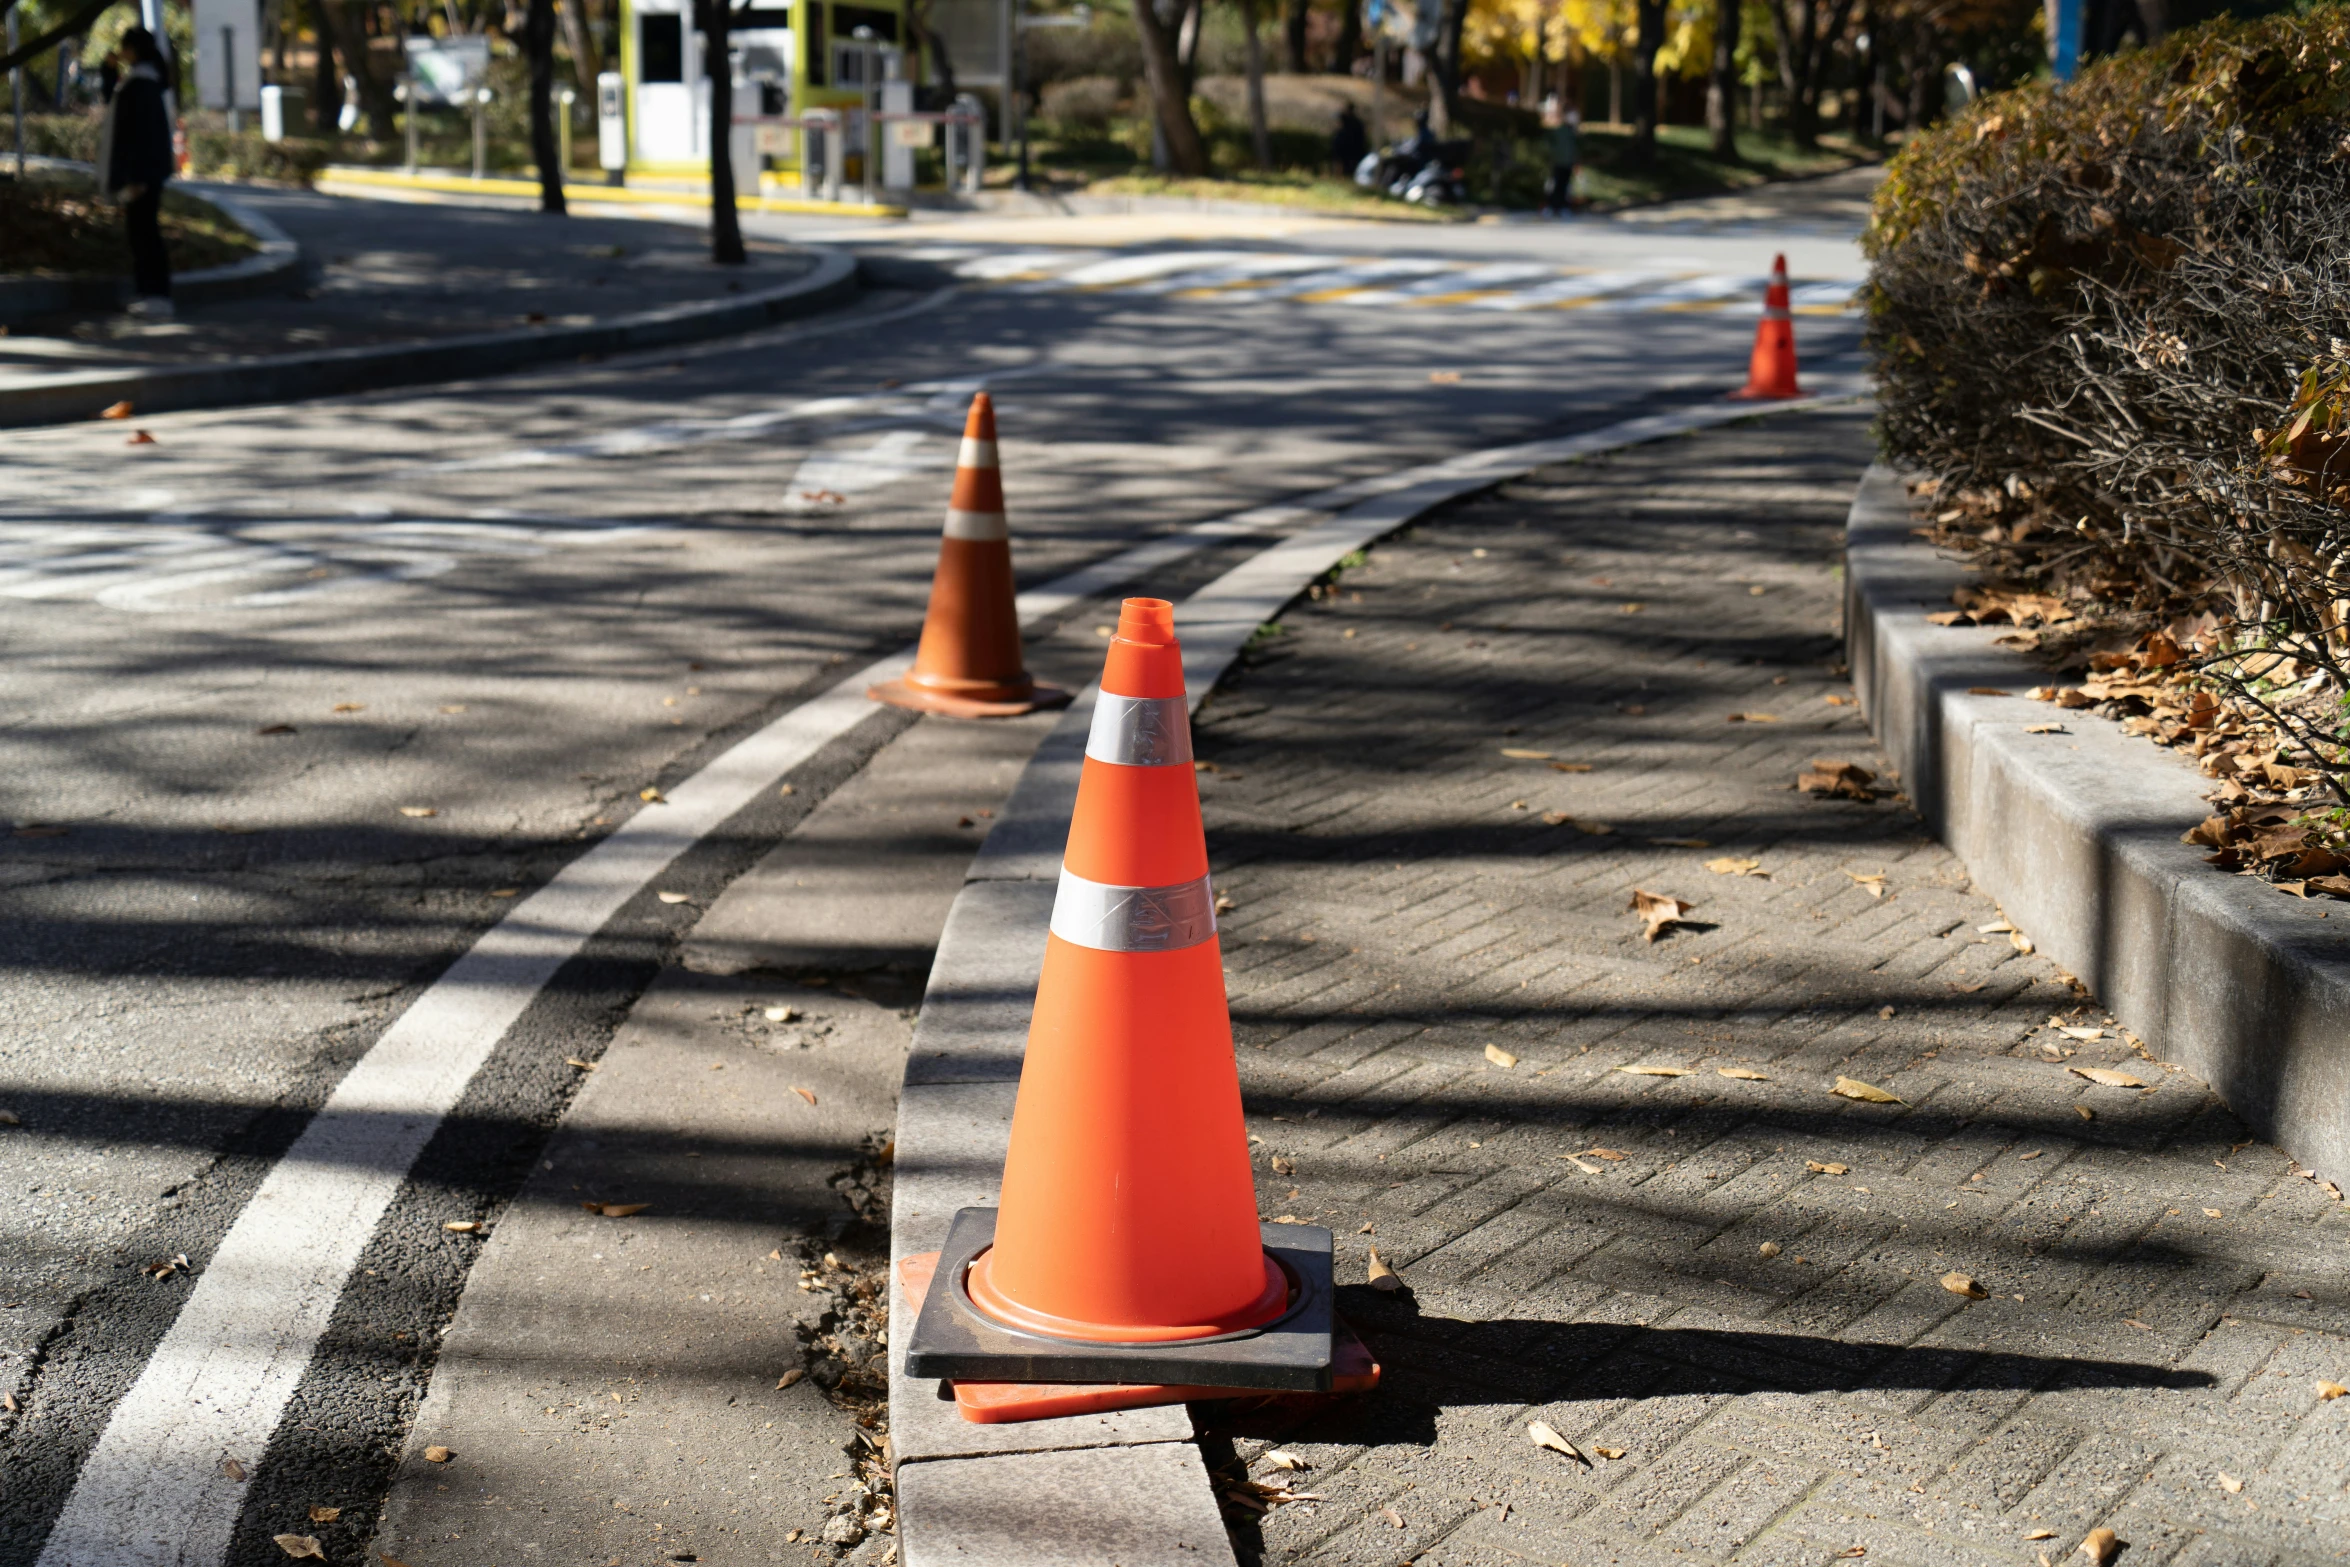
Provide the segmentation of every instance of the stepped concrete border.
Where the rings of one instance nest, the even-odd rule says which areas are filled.
[[[893,1279],[904,1257],[940,1248],[955,1210],[996,1201],[1035,987],[1097,688],[1086,689],[1038,747],[980,849],[950,910],[927,985],[898,1104],[892,1234],[890,1429],[902,1567],[1229,1567],[1236,1561],[1184,1406],[1002,1425],[964,1423],[940,1383],[903,1372],[915,1312]],[[1857,395],[1857,376],[1819,376],[1812,399],[1766,407],[1712,400],[1566,437],[1479,452],[1390,476],[1375,496],[1314,521],[1258,552],[1177,606],[1187,691],[1195,711],[1260,627],[1344,557],[1449,502],[1534,470],[1627,446]]]
[[[140,414],[270,403],[490,376],[562,359],[646,350],[746,332],[843,305],[859,291],[858,262],[846,252],[812,247],[816,263],[809,273],[777,287],[720,301],[677,305],[579,325],[469,334],[407,344],[330,350],[214,363],[100,370],[65,374],[18,386],[0,386],[0,428],[53,424],[90,418],[117,401],[129,400]]]
[[[182,182],[182,191],[216,208],[261,243],[257,254],[227,265],[184,272],[172,279],[175,299],[182,303],[203,304],[293,288],[300,282],[305,264],[299,245],[263,215],[237,200],[233,191],[208,182]],[[116,309],[130,299],[131,283],[127,276],[0,278],[0,325],[12,326],[49,314]],[[65,159],[29,158],[30,166],[89,171],[92,166]]]
[[[2337,1183],[2350,1184],[2350,909],[2323,899],[2298,902],[2252,879],[2215,872],[2179,835],[2209,815],[2208,780],[2189,762],[2100,718],[2023,699],[2048,674],[2023,654],[1996,645],[2000,628],[1935,626],[1926,620],[1972,572],[1912,534],[1918,522],[1899,476],[1880,466],[1863,477],[1847,522],[1846,633],[1849,664],[1868,719],[1919,812],[2041,953],[2077,977],[2157,1056],[2206,1080],[2252,1132]],[[2029,727],[2054,723],[2066,732],[2031,735]]]

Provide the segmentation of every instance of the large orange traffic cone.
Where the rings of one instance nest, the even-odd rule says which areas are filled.
[[[982,391],[974,396],[966,423],[929,604],[914,667],[906,676],[868,688],[868,697],[895,705],[958,717],[1012,716],[1069,702],[1068,692],[1038,684],[1025,672],[991,400]]]
[[[993,1248],[970,1270],[970,1298],[996,1320],[1031,1331],[1085,1340],[1144,1341],[1205,1337],[1257,1326],[1285,1309],[1287,1281],[1262,1249],[1190,746],[1180,649],[1165,600],[1127,599],[1109,649],[1063,864],[1017,1102]]]
[[[1089,737],[1029,1033],[998,1209],[958,1212],[908,1352],[909,1374],[976,1380],[1193,1385],[1318,1391],[1331,1387],[1330,1231],[1316,1226],[1260,1224],[1236,1071],[1171,605],[1159,599],[1127,599],[1111,643]]]
[[[1797,382],[1797,365],[1785,255],[1775,256],[1764,307],[1752,351],[1748,384],[1732,396],[1752,400],[1779,400],[1804,396]]]

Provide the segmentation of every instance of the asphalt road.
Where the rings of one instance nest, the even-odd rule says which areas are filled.
[[[1559,433],[1723,390],[1742,373],[1752,316],[1712,310],[1510,311],[1028,287],[955,269],[1023,239],[998,222],[945,249],[933,231],[898,244],[897,281],[841,316],[688,351],[415,392],[144,420],[154,444],[128,445],[120,423],[16,433],[0,461],[0,823],[0,1214],[0,1565],[33,1562],[82,1462],[230,1224],[353,1063],[502,912],[723,747],[916,634],[964,402],[982,382],[996,395],[1021,578],[1035,582],[1179,525],[1477,447]],[[402,1209],[463,1217],[511,1195],[578,1081],[562,1058],[594,1055],[705,901],[897,729],[879,709],[679,862],[659,885],[686,898],[630,900],[506,1034],[405,1180]],[[369,1243],[272,1449],[359,1479],[387,1472],[470,1261],[466,1240]],[[1486,229],[1490,256],[1581,264],[1698,262],[1766,266],[1770,215],[1745,212],[1704,232]],[[1197,242],[1128,230],[1042,241],[1114,255]],[[1807,360],[1852,345],[1849,319],[1806,318]],[[1850,245],[1805,224],[1794,240],[1852,272]],[[1251,251],[1333,247],[1319,230],[1248,238]],[[1456,229],[1425,254],[1477,261],[1480,230]],[[283,1559],[247,1527],[229,1560]],[[1378,235],[1391,255],[1424,235]]]

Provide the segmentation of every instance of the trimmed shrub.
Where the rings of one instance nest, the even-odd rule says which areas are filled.
[[[1881,382],[1887,454],[1940,477],[1944,527],[1957,524],[1993,575],[2064,595],[2110,626],[2146,628],[2207,611],[2219,620],[2203,673],[2271,718],[2318,763],[2347,802],[2340,700],[2350,680],[2350,286],[2350,10],[2336,5],[2297,15],[2212,23],[2090,68],[2067,88],[2041,84],[1986,98],[1895,159],[1869,230],[1868,332]]]
[[[1097,135],[1107,132],[1125,94],[1119,81],[1109,76],[1084,76],[1049,84],[1041,92],[1039,112],[1042,118],[1063,127]]]

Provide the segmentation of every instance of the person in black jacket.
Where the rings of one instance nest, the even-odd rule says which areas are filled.
[[[111,98],[101,132],[99,170],[102,193],[120,202],[123,208],[136,296],[130,308],[135,315],[167,319],[173,314],[169,265],[158,221],[164,186],[174,171],[173,133],[164,83],[165,61],[152,33],[135,26],[125,32],[114,55],[125,71]]]

